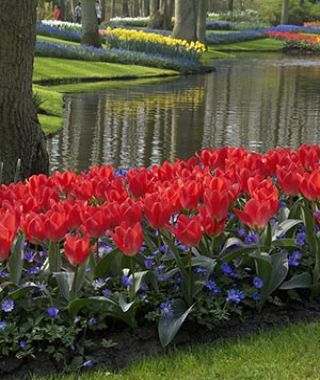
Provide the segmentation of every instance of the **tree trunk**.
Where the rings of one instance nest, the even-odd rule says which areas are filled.
[[[129,15],[129,8],[128,1],[130,0],[122,0],[122,16],[124,17],[128,17]]]
[[[197,24],[197,40],[203,43],[205,43],[206,37],[206,22],[208,7],[208,0],[198,0]]]
[[[171,30],[172,28],[172,20],[174,9],[174,1],[172,0],[161,0],[160,5],[160,13],[162,17],[163,20],[162,25],[162,29],[167,30]]]
[[[114,18],[115,16],[115,0],[111,0],[111,9],[110,18]]]
[[[4,164],[3,180],[7,183],[13,180],[18,159],[21,158],[21,169],[20,174],[21,178],[26,178],[34,174],[44,173],[48,174],[49,168],[49,163],[45,137],[40,127],[32,97],[32,79],[34,52],[36,37],[36,0],[0,0],[0,33],[1,37],[0,60],[0,160]]]
[[[150,0],[150,15],[153,15],[157,10],[158,12],[159,6],[159,0]]]
[[[175,22],[174,29],[172,35],[174,38],[183,39],[190,41],[195,41],[197,36],[196,34],[197,18],[197,0],[176,0],[175,11]]]
[[[229,12],[231,12],[232,13],[234,9],[234,0],[228,0],[228,8]]]
[[[281,21],[281,24],[288,24],[289,14],[289,0],[283,0],[282,3]]]
[[[81,45],[88,45],[97,47],[101,47],[101,40],[98,31],[98,24],[95,6],[95,0],[82,0],[81,4],[82,8],[82,32]]]

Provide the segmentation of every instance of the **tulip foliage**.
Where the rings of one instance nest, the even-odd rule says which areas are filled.
[[[205,149],[188,160],[178,160],[173,163],[165,162],[160,166],[116,170],[110,166],[93,167],[86,173],[58,172],[49,177],[43,175],[33,176],[25,182],[0,186],[0,293],[2,308],[0,321],[11,324],[36,307],[41,311],[48,309],[60,321],[98,317],[103,330],[111,320],[134,327],[149,321],[157,320],[161,343],[165,346],[172,340],[186,319],[212,328],[233,313],[239,314],[249,308],[259,310],[268,302],[280,305],[320,295],[320,164],[320,147],[303,145],[295,151],[288,148],[279,148],[260,154],[240,148],[229,147]],[[15,300],[15,309],[9,312],[3,310],[10,300]]]

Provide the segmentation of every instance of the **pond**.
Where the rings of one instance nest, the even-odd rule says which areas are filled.
[[[320,143],[320,59],[279,56],[255,58],[249,57],[215,61],[216,72],[209,74],[163,79],[146,84],[137,86],[131,83],[95,93],[65,95],[65,110],[63,131],[48,141],[52,171],[59,169],[85,170],[94,164],[111,164],[117,167],[126,167],[148,165],[178,158],[188,158],[203,147],[228,145],[241,146],[257,151],[263,151],[279,146],[288,146],[296,149],[302,143]]]

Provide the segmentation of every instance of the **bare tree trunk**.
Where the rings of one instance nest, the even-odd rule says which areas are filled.
[[[172,20],[174,9],[174,0],[161,0],[160,4],[160,13],[163,19],[162,25],[162,29],[169,30],[173,29],[172,28]]]
[[[115,16],[115,0],[111,0],[111,9],[110,18],[114,18]]]
[[[159,6],[159,0],[150,0],[150,15],[153,15],[157,10],[158,12]]]
[[[234,9],[234,0],[228,0],[228,8],[229,12],[231,12],[232,13]]]
[[[283,0],[282,3],[282,7],[281,20],[281,24],[288,24],[289,14],[289,0]]]
[[[81,45],[88,45],[97,47],[101,47],[101,41],[100,37],[98,33],[98,24],[95,6],[95,0],[82,0],[81,7],[82,5],[82,32]]]
[[[198,0],[197,24],[197,40],[203,43],[205,43],[206,37],[206,20],[208,8],[208,0]]]
[[[36,2],[32,0],[0,0],[0,33],[1,37],[0,62],[0,161],[4,163],[3,181],[8,182],[13,181],[17,160],[21,158],[21,178],[27,178],[33,174],[48,173],[49,167],[48,154],[46,148],[45,138],[38,121],[32,98],[32,79],[34,52],[36,37]]]
[[[175,13],[175,22],[174,29],[172,34],[174,38],[184,39],[190,41],[195,41],[197,36],[196,34],[197,18],[197,3],[196,5],[197,0],[176,0]]]
[[[128,17],[129,15],[129,6],[128,1],[130,0],[122,0],[122,16],[124,17]]]

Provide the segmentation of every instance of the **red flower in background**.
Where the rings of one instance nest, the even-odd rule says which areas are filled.
[[[142,245],[144,240],[142,227],[140,223],[137,223],[133,226],[131,226],[124,221],[120,226],[116,227],[114,232],[110,234],[113,240],[116,245],[125,255],[130,256],[134,256],[138,252]]]

